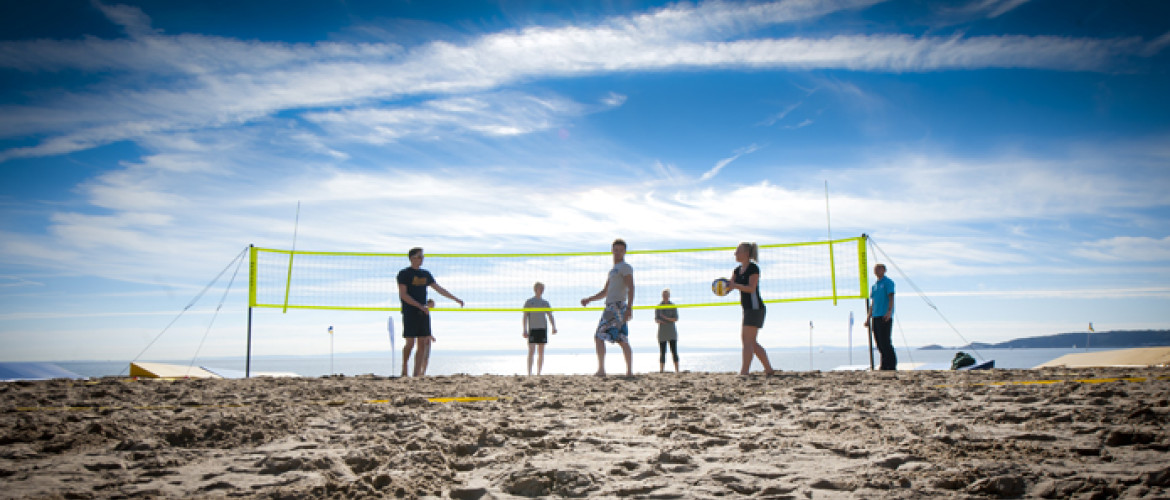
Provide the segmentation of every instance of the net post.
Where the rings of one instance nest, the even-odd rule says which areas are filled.
[[[860,286],[861,286],[860,292],[861,296],[866,297],[865,302],[865,309],[867,329],[867,335],[869,347],[868,350],[870,362],[870,371],[874,370],[875,362],[873,352],[873,327],[870,316],[871,303],[867,293],[868,285],[868,272],[867,251],[868,235],[863,233],[858,241]]]
[[[249,306],[248,311],[247,336],[247,346],[246,361],[245,378],[250,378],[250,360],[251,350],[252,328],[252,320],[253,308]]]
[[[867,318],[866,322],[867,326],[867,334],[869,349],[870,369],[872,372],[875,368],[875,363],[873,351],[874,345],[873,330],[873,326],[870,315],[870,310],[871,304],[870,299],[867,298],[865,302],[866,304],[866,312]]]
[[[249,244],[249,301],[247,327],[246,356],[245,378],[250,378],[250,362],[252,331],[252,324],[253,308],[256,302],[256,286],[257,264],[257,251],[253,244]]]
[[[868,273],[867,251],[868,235],[863,233],[858,240],[859,270],[859,284],[860,286],[859,295],[863,297],[868,297]]]

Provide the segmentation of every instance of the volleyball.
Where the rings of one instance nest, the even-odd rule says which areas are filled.
[[[730,285],[730,281],[725,278],[718,278],[713,281],[711,286],[713,293],[719,296],[724,296],[728,294],[731,290]]]

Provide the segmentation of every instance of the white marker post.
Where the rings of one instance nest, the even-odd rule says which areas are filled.
[[[391,355],[392,359],[391,368],[391,377],[395,372],[395,360],[396,350],[395,343],[394,324],[393,317],[392,315],[388,317],[388,328],[389,336],[391,347]]]

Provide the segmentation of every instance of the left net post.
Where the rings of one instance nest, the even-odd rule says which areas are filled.
[[[249,244],[249,295],[247,329],[246,363],[245,378],[250,378],[250,362],[252,331],[252,320],[253,308],[256,302],[257,253],[253,244]]]

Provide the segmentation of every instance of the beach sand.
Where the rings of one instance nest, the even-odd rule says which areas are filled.
[[[1097,368],[955,372],[789,372],[770,378],[722,373],[644,374],[633,378],[474,376],[392,379],[371,376],[293,379],[40,381],[0,383],[0,498],[195,498],[248,497],[271,498],[447,497],[463,499],[532,497],[689,498],[721,497],[800,498],[1044,497],[1049,498],[1169,497],[1170,485],[1170,370]],[[431,403],[430,397],[499,397],[494,401]]]

